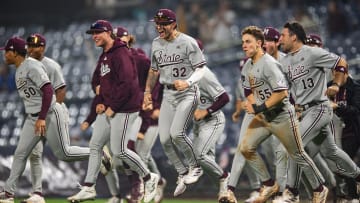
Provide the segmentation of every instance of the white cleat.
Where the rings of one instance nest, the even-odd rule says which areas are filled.
[[[249,198],[245,200],[245,203],[253,203],[253,201],[261,194],[257,191],[254,191],[250,193]]]
[[[219,194],[225,193],[227,191],[227,187],[229,180],[230,176],[230,172],[229,174],[228,172],[227,177],[223,178],[222,177],[219,181]]]
[[[328,193],[328,188],[325,186],[323,186],[323,190],[320,192],[314,192],[313,195],[312,203],[326,203],[326,201]]]
[[[190,167],[188,174],[184,176],[184,183],[187,184],[192,184],[198,181],[201,176],[202,176],[203,172],[202,168],[200,166],[198,167],[193,167],[195,168]]]
[[[41,196],[37,194],[29,194],[30,197],[21,201],[21,203],[45,203],[45,199]]]
[[[237,200],[233,192],[234,191],[228,190],[226,190],[226,191],[219,194],[218,201],[220,203],[237,203]]]
[[[3,192],[0,192],[0,203],[14,203],[14,197],[7,197],[5,191],[1,191]]]
[[[164,189],[166,186],[167,182],[164,178],[160,178],[162,179],[162,184],[158,184],[158,185],[155,197],[154,198],[154,202],[156,203],[160,203],[162,201],[164,194]]]
[[[174,197],[175,197],[184,193],[186,189],[186,186],[184,182],[184,176],[180,175],[178,177],[177,184],[176,188],[174,192]]]
[[[275,198],[272,202],[273,203],[298,203],[300,202],[299,197],[299,195],[297,195],[295,196],[292,192],[287,189],[285,189],[282,195],[283,196],[279,196]]]
[[[261,187],[259,196],[252,202],[256,203],[262,203],[266,202],[269,198],[276,194],[279,190],[279,186],[275,181],[274,185],[270,186],[266,186],[264,185]]]
[[[96,196],[96,193],[95,186],[87,187],[89,186],[81,186],[81,190],[76,194],[67,198],[67,200],[73,203],[81,202],[83,201],[90,200],[94,200]]]
[[[123,201],[119,198],[115,196],[111,197],[110,199],[108,199],[107,203],[122,203]]]
[[[105,176],[107,175],[110,170],[112,170],[113,162],[112,164],[112,159],[111,155],[107,146],[104,146],[103,149],[103,153],[101,161],[100,172]]]
[[[160,178],[157,174],[153,173],[150,173],[150,179],[144,183],[145,192],[144,197],[144,202],[147,203],[154,199],[154,197],[156,194],[158,183]]]

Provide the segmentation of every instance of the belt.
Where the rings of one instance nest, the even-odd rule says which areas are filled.
[[[305,111],[310,108],[317,105],[321,104],[323,101],[313,101],[315,102],[311,102],[303,105],[296,104],[295,107],[296,111]]]
[[[270,110],[267,110],[263,112],[264,115],[268,121],[272,121],[275,118],[282,112],[283,112],[283,111],[282,107],[278,107]]]
[[[39,112],[37,113],[29,114],[33,117],[38,117],[39,116]]]
[[[175,85],[171,84],[169,85],[165,85],[166,89],[173,90],[175,90],[176,92],[177,88],[176,90]]]

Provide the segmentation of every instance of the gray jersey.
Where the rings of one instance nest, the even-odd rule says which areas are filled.
[[[200,81],[198,85],[200,89],[200,102],[198,108],[201,109],[206,109],[212,105],[214,103],[218,96],[219,96],[225,92],[224,88],[220,83],[213,72],[210,71],[208,67],[204,66],[205,72],[203,77]]]
[[[244,88],[252,90],[257,105],[264,103],[267,98],[269,98],[274,91],[283,90],[288,89],[288,84],[286,78],[281,70],[282,68],[280,63],[267,53],[262,57],[254,65],[250,59],[246,62],[242,71],[242,76],[243,84]],[[289,103],[289,99],[285,98],[282,102],[284,104]]]
[[[49,78],[53,86],[54,90],[56,90],[61,87],[65,86],[65,81],[63,75],[61,71],[61,67],[60,66],[57,62],[50,58],[46,57],[44,57],[41,61],[44,65]]]
[[[160,71],[160,76],[159,80],[161,84],[167,85],[172,84],[176,80],[185,80],[189,78],[197,67],[201,67],[206,63],[205,58],[202,52],[198,46],[196,40],[189,36],[181,32],[180,35],[170,42],[160,38],[159,37],[154,39],[152,44],[151,67],[152,69]]]
[[[315,47],[311,47],[304,45],[299,51],[293,54],[288,54],[280,61],[287,76],[291,85],[291,93],[295,100],[297,104],[304,105],[313,102],[319,101],[324,101],[329,100],[325,94],[327,87],[326,73],[326,69],[331,69],[335,67],[340,59],[340,57],[325,50],[321,48]]]
[[[23,99],[25,108],[25,113],[32,114],[40,112],[42,104],[42,91],[40,90],[45,84],[50,83],[50,81],[45,71],[45,68],[43,64],[35,59],[28,57],[24,61],[16,70],[15,78],[16,82],[17,89],[21,98]],[[54,94],[53,96],[51,106],[55,104],[56,99]]]

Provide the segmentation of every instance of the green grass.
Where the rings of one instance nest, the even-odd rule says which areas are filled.
[[[215,200],[196,199],[195,199],[165,199],[161,202],[164,203],[217,203],[217,201]],[[66,198],[46,198],[46,203],[65,203],[67,202]],[[106,203],[107,199],[98,199],[94,201],[87,201],[84,203]],[[19,199],[14,202],[16,203],[20,203],[20,201]],[[241,203],[240,201],[239,203]]]

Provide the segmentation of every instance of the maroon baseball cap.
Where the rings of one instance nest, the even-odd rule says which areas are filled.
[[[102,32],[113,31],[112,27],[110,23],[111,22],[109,22],[105,20],[97,20],[97,21],[93,23],[90,27],[90,29],[86,31],[87,34],[100,33]]]
[[[149,20],[160,24],[169,24],[173,22],[176,22],[176,16],[175,12],[169,9],[159,9],[156,13],[156,14],[153,19]]]
[[[1,47],[0,50],[11,51],[15,51],[21,54],[25,54],[27,53],[27,49],[25,40],[19,37],[13,37],[9,39],[8,39],[5,45],[5,47]]]
[[[40,34],[36,33],[31,35],[27,38],[27,42],[26,40],[28,46],[45,46],[46,44],[46,40],[44,36]]]
[[[124,27],[120,26],[116,28],[114,28],[113,32],[115,36],[120,38],[124,36],[128,36],[129,34],[128,30]]]
[[[316,34],[309,34],[306,38],[306,44],[314,44],[320,46],[322,46],[322,40],[320,36]]]
[[[264,34],[264,36],[265,40],[272,41],[278,41],[280,37],[280,34],[278,30],[272,27],[265,27],[263,32]]]

